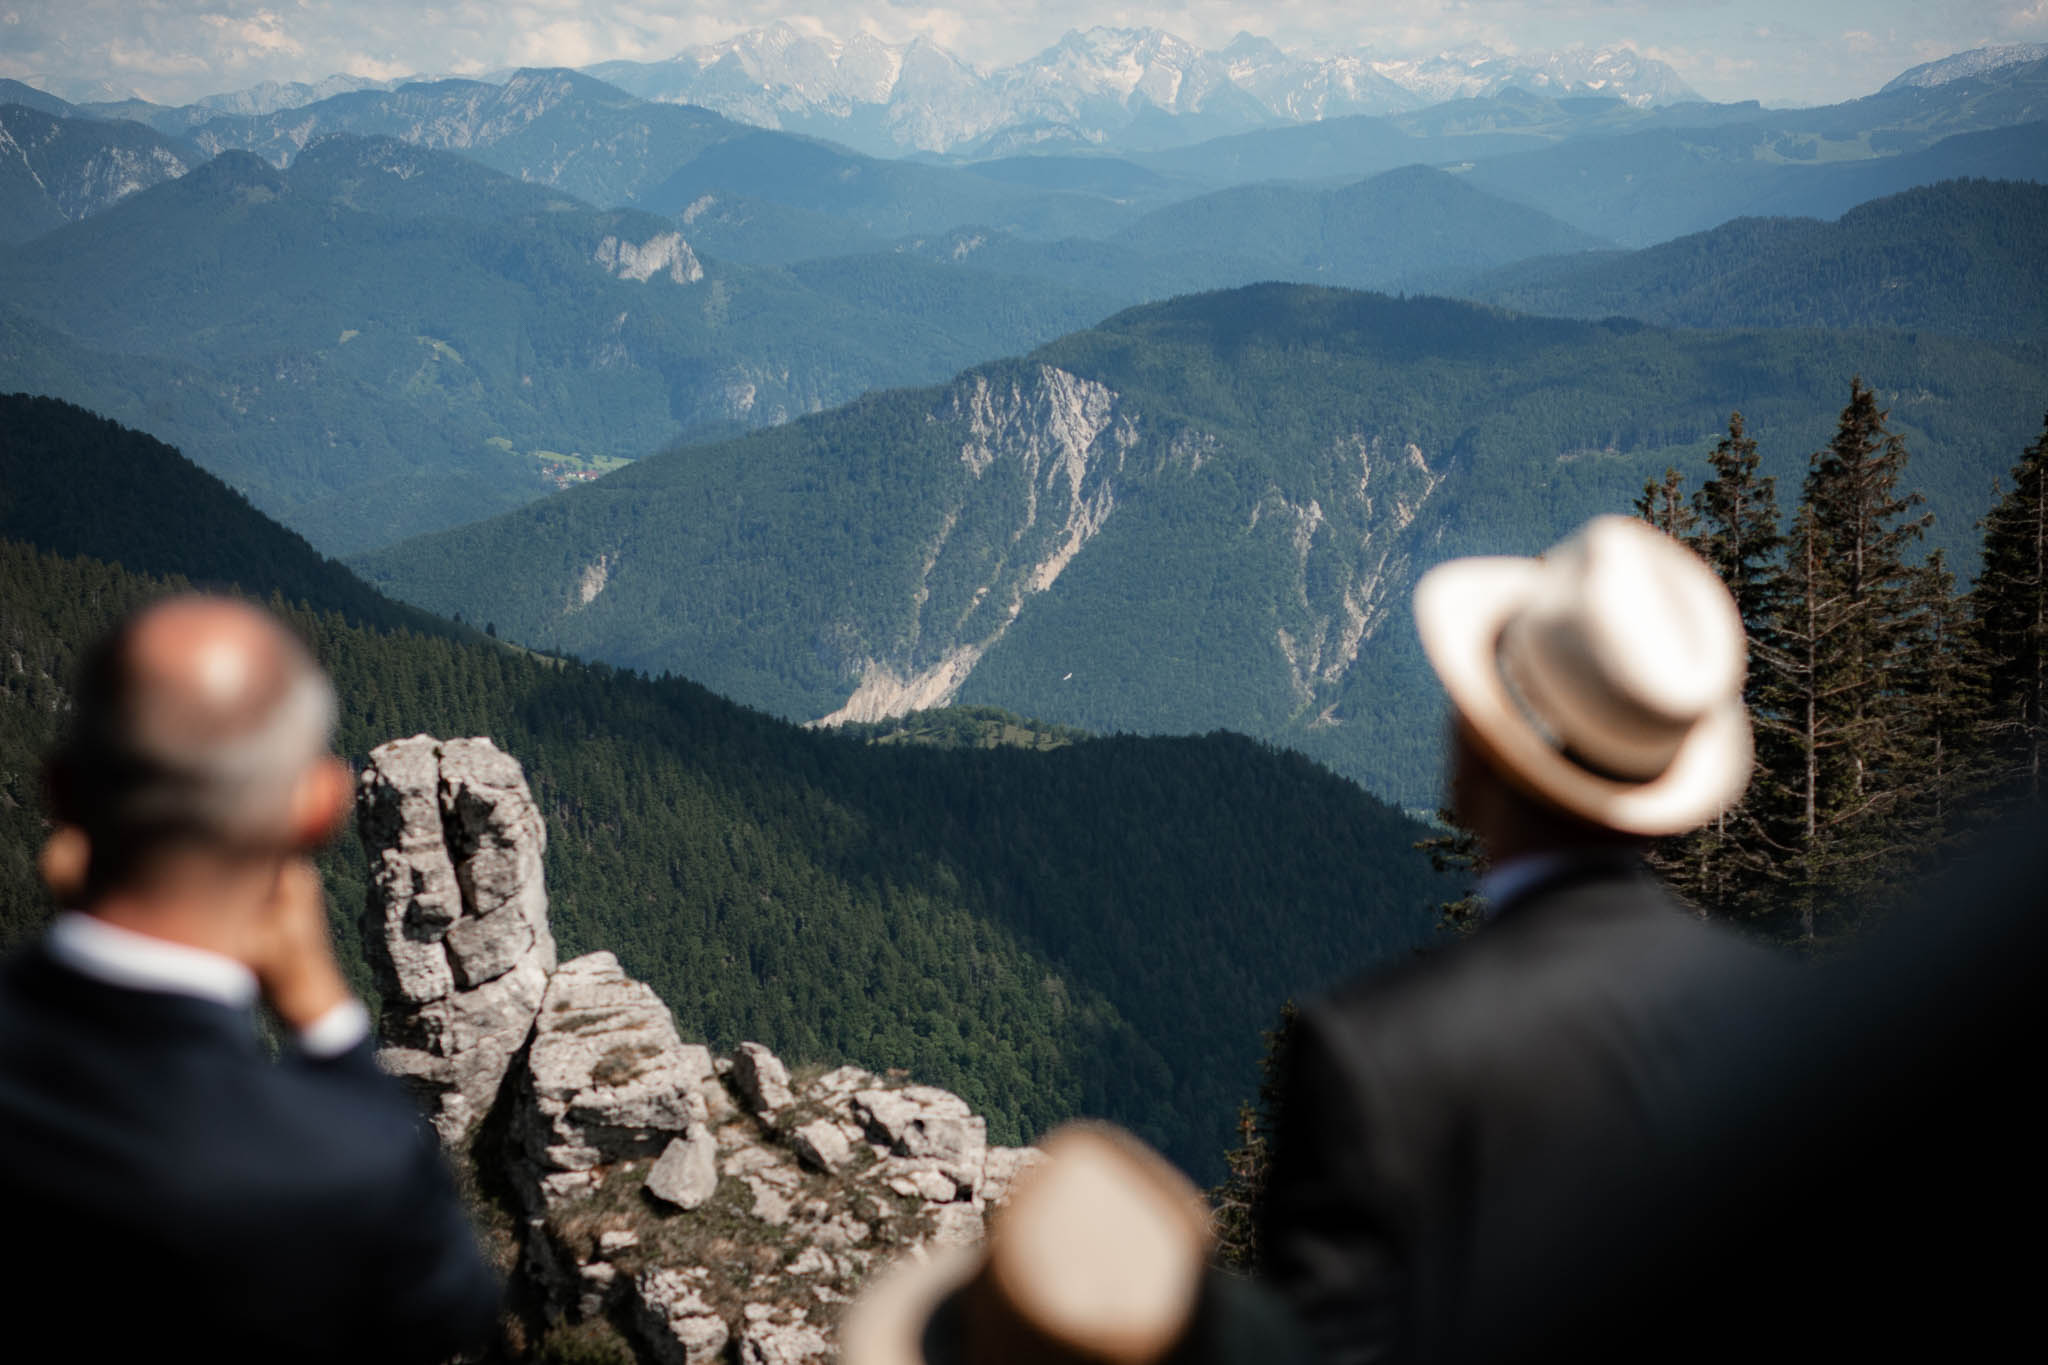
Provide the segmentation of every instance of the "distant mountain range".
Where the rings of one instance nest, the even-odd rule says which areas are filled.
[[[1636,109],[1701,102],[1668,65],[1619,46],[1509,56],[1477,45],[1420,57],[1353,52],[1288,51],[1249,32],[1212,51],[1160,30],[1098,27],[1070,32],[1044,51],[1004,67],[978,68],[927,39],[892,45],[866,33],[842,40],[780,22],[653,62],[611,61],[583,69],[616,87],[652,100],[699,105],[752,125],[817,134],[881,156],[921,151],[984,157],[1026,151],[1164,148],[1249,129],[1365,114],[1391,114],[1518,91],[1549,96],[1611,98]],[[224,114],[258,116],[298,108],[345,93],[435,82],[424,75],[393,81],[335,74],[316,81],[267,82],[176,106],[154,105],[103,82],[69,89],[76,104],[12,80],[0,79],[0,103],[23,102],[46,112],[135,120],[175,137]],[[1911,68],[1884,85],[1882,93],[1930,87],[2048,58],[2048,44],[2007,44],[1961,52]],[[500,84],[513,72],[484,78]]]
[[[1955,181],[1908,191],[1859,206],[1832,223],[1804,218],[1747,218],[1631,253],[1587,253],[1521,262],[1470,280],[1462,293],[1524,312],[1590,318],[1624,315],[1678,327],[1793,327],[1926,329],[1982,338],[2048,338],[2048,185],[2016,182]]]
[[[139,137],[133,122],[90,121],[145,117],[165,138],[158,155],[183,162],[227,150],[248,150],[281,167],[326,134],[382,135],[467,156],[520,179],[547,185],[599,207],[637,207],[706,222],[732,260],[777,262],[866,251],[890,239],[968,228],[1041,240],[1110,237],[1148,212],[1217,188],[1278,180],[1351,181],[1416,163],[1447,169],[1604,240],[1642,246],[1748,215],[1834,216],[1865,199],[1959,175],[2038,179],[2048,165],[2048,141],[2036,126],[2048,110],[2048,62],[1984,59],[1860,100],[1812,109],[1765,110],[1756,105],[1632,104],[1618,98],[1532,93],[1517,84],[1392,115],[1331,113],[1302,124],[1263,119],[1255,130],[1111,156],[1099,145],[1062,153],[1059,142],[1031,144],[1031,154],[946,162],[869,156],[813,137],[752,126],[695,106],[643,99],[588,75],[564,70],[519,70],[498,81],[442,80],[346,91],[299,106],[252,113],[291,95],[279,87],[173,111],[68,104],[18,83],[0,82],[0,107],[13,102],[60,120],[73,142]],[[57,221],[19,161],[0,154],[0,171],[28,187],[4,213],[16,238]],[[1190,137],[1224,127],[1204,115],[1156,113]]]
[[[861,720],[952,702],[987,704],[1099,731],[1182,733],[1227,728],[1288,744],[1409,805],[1432,800],[1439,735],[1426,719],[1437,705],[1405,614],[1418,572],[1458,552],[1537,552],[1592,512],[1618,510],[1667,465],[1696,466],[1738,407],[1786,489],[1828,438],[1853,373],[1876,386],[1915,457],[1911,482],[1927,492],[1942,534],[1967,544],[1992,482],[2039,428],[2043,343],[1976,343],[1922,333],[1688,332],[1512,316],[1474,305],[1291,286],[1262,286],[1136,308],[1020,359],[979,365],[942,387],[881,394],[736,441],[664,454],[502,518],[412,541],[355,561],[382,590],[429,608],[491,619],[509,637],[651,671],[680,670],[729,696],[792,718]]]
[[[180,442],[259,505],[330,551],[362,548],[502,510],[685,436],[719,435],[834,405],[872,388],[937,380],[980,358],[1033,345],[1093,321],[1114,305],[1050,281],[1029,284],[892,255],[782,268],[746,267],[698,257],[672,220],[633,210],[602,210],[459,157],[384,138],[328,137],[280,171],[247,152],[229,152],[188,175],[127,197],[112,208],[0,255],[0,391],[17,387],[81,402]]]
[[[921,151],[989,155],[1029,148],[1172,145],[1275,123],[1305,122],[1343,114],[1397,112],[1451,99],[1489,96],[1511,87],[1555,95],[1600,95],[1639,105],[1699,100],[1669,66],[1625,48],[1579,49],[1518,59],[1475,46],[1420,59],[1285,51],[1269,40],[1244,32],[1222,49],[1206,50],[1161,29],[1097,27],[1068,33],[1046,50],[1009,66],[980,70],[926,39],[891,45],[865,33],[843,41],[780,22],[658,62],[607,62],[587,68],[589,73],[645,98],[701,105],[749,123],[821,134],[873,152]]]
[[[1416,164],[1351,184],[1325,189],[1299,183],[1254,184],[1220,190],[1152,211],[1108,239],[1036,242],[974,228],[896,243],[895,250],[940,264],[1045,280],[1129,304],[1227,286],[1267,281],[1292,281],[1384,290],[1450,292],[1477,272],[1540,254],[1586,253],[1612,244],[1542,213],[1474,188],[1468,179]]]

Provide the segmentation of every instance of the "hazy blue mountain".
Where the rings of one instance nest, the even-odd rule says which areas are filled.
[[[897,251],[967,270],[990,270],[1054,281],[1130,304],[1255,282],[1284,281],[1396,290],[1441,290],[1479,271],[1539,254],[1596,250],[1603,242],[1542,214],[1475,189],[1461,178],[1416,165],[1333,190],[1286,183],[1238,187],[1205,195],[1151,213],[1107,240],[1030,241],[976,228],[898,242]]]
[[[1405,619],[1408,591],[1421,568],[1455,552],[1537,552],[1592,511],[1624,509],[1647,477],[1700,458],[1739,407],[1776,473],[1795,484],[1809,452],[1826,441],[1854,373],[1875,384],[1916,456],[1914,474],[1955,544],[1967,543],[1991,482],[2038,428],[2044,348],[1891,333],[1698,333],[1526,318],[1450,302],[1272,285],[1137,308],[1018,360],[976,367],[944,387],[879,395],[742,440],[663,455],[516,514],[409,543],[357,560],[381,588],[432,609],[486,616],[512,637],[644,668],[682,668],[726,694],[792,718],[866,718],[942,702],[984,703],[1098,730],[1186,732],[1226,727],[1293,744],[1409,804],[1430,801],[1435,779],[1434,700]]]
[[[1934,330],[1984,338],[2048,336],[2048,186],[2022,182],[1955,181],[1909,191],[1860,206],[1833,223],[1809,219],[1740,219],[1702,233],[1632,252],[1529,261],[1479,276],[1465,290],[1470,296],[1528,312],[1590,318],[1625,315],[1667,325],[1691,327],[1883,327]]]
[[[948,167],[872,158],[812,138],[748,127],[698,107],[643,101],[589,76],[565,70],[521,70],[501,85],[461,79],[414,83],[389,91],[356,91],[276,114],[217,117],[195,128],[191,137],[209,152],[242,148],[283,166],[314,140],[332,132],[384,136],[462,154],[523,180],[544,184],[598,206],[637,206],[660,213],[677,213],[706,195],[724,194],[771,201],[842,220],[858,231],[891,236],[983,221],[1043,235],[1095,231],[1133,216],[1108,196],[1014,184]]]
[[[1479,191],[1462,179],[1424,166],[1410,166],[1340,189],[1320,191],[1286,185],[1247,186],[1221,191],[1154,212],[1113,239],[1149,259],[1195,262],[1207,255],[1252,262],[1262,278],[1388,289],[1430,287],[1473,270],[1530,256],[1590,250],[1606,245],[1602,240],[1538,212]]]
[[[7,102],[10,93],[0,89],[0,243],[26,240],[56,226],[96,213],[138,191],[180,175],[204,159],[195,148],[135,124],[66,116],[23,104]]]
[[[1416,163],[1444,165],[1545,149],[1563,141],[1665,127],[1706,127],[1752,120],[1762,111],[1755,103],[1728,105],[1697,103],[1644,107],[1613,98],[1551,96],[1510,88],[1488,96],[1457,98],[1399,115],[1330,117],[1316,122],[1245,133],[1175,149],[1138,154],[1137,159],[1160,172],[1225,184],[1287,179],[1308,180],[1353,179]]]
[[[16,104],[56,117],[77,117],[81,111],[69,102],[35,87],[10,78],[0,78],[0,105]]]
[[[742,264],[776,265],[826,257],[864,254],[886,249],[886,239],[866,232],[828,214],[767,200],[719,192],[702,195],[675,215],[677,223],[704,254]]]
[[[2039,120],[2048,109],[2048,62],[2015,66],[1933,87],[1913,87],[1814,110],[1775,111],[1755,121],[1707,129],[1662,129],[1566,142],[1544,151],[1480,160],[1469,173],[1475,184],[1627,245],[1645,245],[1709,228],[1736,217],[1764,215],[1834,216],[1879,195],[1962,176],[2036,180],[2048,174],[2048,139]]]
[[[1417,162],[1457,170],[1482,188],[1544,211],[1588,233],[1640,246],[1758,214],[1838,215],[1859,201],[1962,175],[2032,179],[2042,175],[2040,119],[2048,108],[2048,63],[2000,66],[1976,76],[1810,109],[1765,111],[1756,105],[1683,104],[1640,109],[1618,100],[1548,98],[1515,90],[1386,117],[1353,117],[1254,132],[1136,158],[1165,173],[1209,178],[1213,183],[1354,178]]]
[[[63,335],[61,346],[25,336],[0,352],[0,383],[92,403],[189,447],[204,463],[324,549],[360,548],[516,505],[560,483],[687,436],[741,429],[829,406],[873,387],[926,381],[1082,326],[1109,310],[1101,301],[1056,286],[942,269],[903,256],[769,271],[699,258],[671,220],[635,211],[594,211],[554,189],[521,183],[459,158],[384,139],[334,138],[313,145],[284,172],[239,152],[42,237],[0,261],[0,294],[16,316]],[[87,360],[90,351],[133,356],[111,377]],[[213,442],[222,410],[242,418],[230,444]]]

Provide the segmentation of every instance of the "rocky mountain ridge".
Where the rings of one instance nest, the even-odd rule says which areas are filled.
[[[989,1146],[984,1120],[952,1093],[848,1066],[796,1073],[760,1044],[743,1043],[726,1059],[680,1038],[667,1005],[602,950],[557,963],[540,863],[547,834],[518,762],[484,738],[441,741],[425,734],[379,746],[359,779],[359,825],[373,865],[363,931],[384,997],[382,1064],[415,1091],[453,1159],[474,1164],[479,1187],[510,1189],[522,1296],[544,1324],[610,1322],[646,1361],[690,1365],[737,1357],[754,1365],[830,1360],[838,1314],[869,1272],[891,1258],[980,1240],[985,1214],[1038,1157],[1033,1149]]]
[[[1207,50],[1163,29],[1099,27],[1070,31],[1045,50],[1007,66],[979,69],[923,37],[891,45],[864,31],[845,41],[779,22],[657,62],[612,61],[585,68],[590,74],[648,99],[702,105],[747,123],[827,134],[871,151],[992,152],[1048,145],[1162,145],[1272,124],[1404,111],[1449,99],[1484,97],[1514,86],[1546,94],[1602,95],[1642,106],[1699,99],[1670,66],[1624,47],[1513,56],[1475,47],[1420,57],[1286,51],[1268,39],[1244,32],[1220,49]],[[1133,127],[1164,115],[1174,126]]]
[[[135,124],[84,119],[8,101],[0,91],[0,242],[19,241],[99,212],[141,190],[183,175],[204,159],[194,147]]]
[[[1888,93],[1906,89],[1930,87],[1979,76],[2011,66],[2041,61],[2048,58],[2048,43],[1994,45],[1961,52],[1910,68],[1884,85],[1879,93]]]

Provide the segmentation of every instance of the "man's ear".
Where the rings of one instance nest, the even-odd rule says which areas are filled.
[[[58,824],[53,828],[38,856],[38,870],[55,903],[61,907],[72,908],[82,903],[88,879],[90,860],[90,844],[83,831],[72,825]]]
[[[300,778],[293,791],[289,836],[295,847],[308,851],[325,845],[339,832],[351,809],[354,783],[352,770],[340,759],[327,754],[314,761]]]

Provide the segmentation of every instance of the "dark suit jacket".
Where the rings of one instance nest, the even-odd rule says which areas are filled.
[[[375,1063],[367,1043],[331,1060],[266,1056],[250,1013],[179,995],[108,987],[57,963],[38,947],[0,965],[0,1199],[9,1272],[0,1277],[0,1315],[19,1329],[57,1332],[63,1358],[393,1362],[440,1360],[490,1334],[500,1289],[480,1254],[430,1129]]]
[[[2039,1080],[2048,1009],[2048,823],[2031,809],[1926,880],[1913,903],[1839,953],[1748,994],[1731,1044],[1717,1049],[1684,1085],[1692,1112],[1681,1142],[1646,1152],[1593,1145],[1528,1194],[1518,1220],[1530,1235],[1480,1269],[1451,1358],[1476,1365],[1575,1364],[1727,1365],[1732,1361],[1992,1361],[2023,1353],[2040,1334],[2041,1260],[2032,1238],[2048,1218],[2048,1173],[2040,1159]],[[1592,1197],[1622,1187],[1627,1198]]]
[[[1711,1048],[1734,981],[1770,968],[1765,953],[1685,914],[1645,874],[1612,862],[1568,868],[1524,893],[1471,939],[1350,987],[1300,1015],[1292,1043],[1263,1215],[1265,1271],[1306,1322],[1326,1362],[1437,1360],[1460,1317],[1473,1267],[1519,1234],[1503,1224],[1522,1203],[1519,1192],[1598,1135],[1623,1147],[1658,1143],[1671,1116],[1670,1088],[1700,1048]]]

